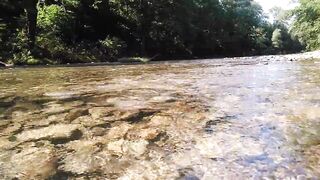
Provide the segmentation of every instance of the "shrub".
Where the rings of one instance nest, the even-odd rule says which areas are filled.
[[[116,37],[110,37],[108,36],[107,38],[101,41],[99,41],[101,45],[101,46],[104,50],[108,54],[110,58],[114,59],[119,56],[122,52],[123,49],[126,48],[126,43],[118,38]]]
[[[50,6],[45,6],[39,7],[38,17],[37,22],[38,20],[38,27],[39,27],[41,31],[54,33],[56,36],[62,35],[63,37],[67,37],[71,35],[73,30],[74,24],[73,16],[65,10],[62,6],[56,5],[48,5]]]

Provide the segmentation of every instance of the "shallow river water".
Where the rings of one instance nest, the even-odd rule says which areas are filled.
[[[0,69],[0,179],[180,179],[193,180],[202,179],[206,180],[217,179],[320,179],[320,60],[303,60],[297,61],[244,58],[165,63],[140,65],[85,67]]]

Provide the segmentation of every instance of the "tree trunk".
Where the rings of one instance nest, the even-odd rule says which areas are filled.
[[[38,0],[24,0],[25,8],[27,19],[27,25],[26,30],[27,28],[27,34],[29,42],[29,48],[32,49],[34,48],[36,36],[37,22],[37,17],[38,13],[37,6]]]
[[[140,21],[139,30],[141,42],[140,49],[140,53],[142,57],[146,56],[146,42],[147,24],[146,20],[147,16],[146,7],[147,9],[146,1],[144,0],[140,0]]]

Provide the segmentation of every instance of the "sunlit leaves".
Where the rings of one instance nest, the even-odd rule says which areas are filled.
[[[320,40],[319,36],[320,32],[320,0],[300,0],[300,6],[296,8],[293,12],[293,15],[295,19],[292,30],[299,38],[302,42],[306,43],[308,49],[311,50],[319,49],[320,47]]]

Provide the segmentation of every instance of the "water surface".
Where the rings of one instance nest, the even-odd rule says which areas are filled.
[[[248,59],[227,59],[139,65],[88,67],[6,69],[0,71],[0,179],[6,179],[81,179],[86,178],[109,179],[261,179],[318,179],[320,175],[320,60],[281,61],[250,58]]]

